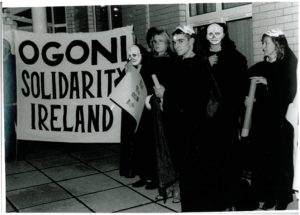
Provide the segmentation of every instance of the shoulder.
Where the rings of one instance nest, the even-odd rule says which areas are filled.
[[[246,60],[245,56],[235,48],[231,48],[233,49],[228,49],[223,51],[223,55],[224,55],[228,58],[232,58],[240,60]]]
[[[284,60],[285,64],[286,63],[293,66],[297,65],[298,61],[297,58],[293,52],[289,49],[289,51],[288,49],[285,57]]]
[[[261,75],[265,72],[263,71],[266,71],[266,66],[267,66],[266,62],[262,61],[263,62],[259,62],[252,66],[248,69],[248,72],[250,76]]]

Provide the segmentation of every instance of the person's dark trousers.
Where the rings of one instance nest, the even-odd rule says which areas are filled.
[[[120,154],[120,165],[119,172],[120,176],[124,176],[130,178],[135,176],[136,168],[134,162],[134,150],[135,152],[134,137],[135,121],[127,112],[123,110],[122,113],[122,129],[121,133]]]

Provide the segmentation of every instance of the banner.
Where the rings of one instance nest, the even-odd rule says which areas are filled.
[[[132,70],[128,72],[118,85],[111,95],[110,97],[112,101],[113,101],[135,118],[137,122],[136,128],[137,130],[140,120],[145,104],[145,99],[147,95],[147,90],[144,82],[141,75],[140,76],[139,70],[135,69],[132,66]]]
[[[132,45],[132,26],[107,31],[94,33],[76,33],[38,34],[20,31],[15,31],[15,45],[17,73],[17,139],[28,140],[59,142],[82,142],[97,143],[120,142],[121,122],[121,109],[108,98],[115,88],[114,80],[120,77],[127,59],[127,48]]]

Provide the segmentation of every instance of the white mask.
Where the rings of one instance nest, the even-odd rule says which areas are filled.
[[[140,64],[142,59],[142,56],[139,48],[137,47],[139,46],[134,45],[132,46],[128,49],[128,58],[132,63],[135,66]]]
[[[221,43],[221,41],[224,37],[225,36],[223,28],[220,25],[216,24],[212,24],[207,28],[207,32],[206,37],[209,42],[213,45],[217,45]]]

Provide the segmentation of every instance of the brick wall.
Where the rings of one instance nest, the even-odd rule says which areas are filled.
[[[136,38],[137,36],[137,41],[138,43],[144,45],[146,48],[146,39],[145,41],[146,35],[146,28],[147,16],[145,15],[146,13],[146,5],[129,5],[127,6],[123,6],[122,8],[122,12],[123,26],[133,25],[134,27],[134,31]]]
[[[137,38],[139,44],[141,44],[145,47],[147,47],[146,38],[146,34],[149,27],[154,27],[166,30],[170,35],[179,24],[186,23],[186,10],[185,5],[173,4],[150,4],[148,9],[146,5],[132,5],[124,6],[122,11],[123,15],[123,26],[132,25],[134,26],[134,31]]]
[[[94,24],[94,14],[93,7],[91,6],[67,6],[69,7],[65,7],[66,15],[67,31],[68,33],[81,32],[93,32],[95,31]]]
[[[290,47],[298,57],[298,2],[271,2],[273,3],[253,2],[253,18],[252,16],[253,23],[253,44],[254,58],[254,62],[258,62],[262,60],[263,56],[262,52],[261,37],[264,32],[270,29],[279,28],[284,31],[288,41]]]
[[[95,7],[91,6],[88,6],[87,9],[88,22],[88,26],[89,32],[95,32],[95,28],[94,17],[94,10],[93,8]]]
[[[170,35],[173,32],[176,27],[180,24],[186,23],[186,12],[185,5],[171,4],[168,4],[164,5],[150,5],[149,7],[150,27],[155,27],[159,29],[163,29],[167,31]]]
[[[67,31],[69,33],[71,33],[75,32],[75,27],[74,12],[74,7],[65,7],[66,15]]]

